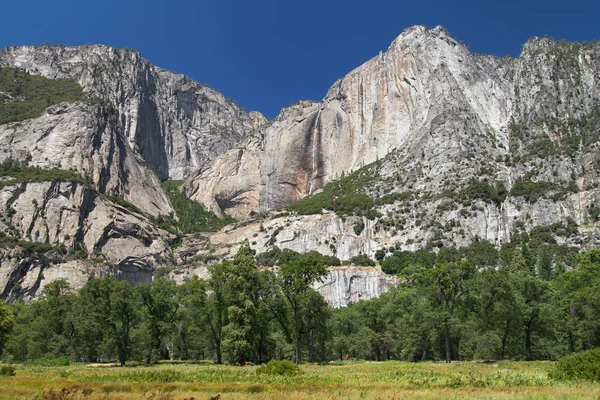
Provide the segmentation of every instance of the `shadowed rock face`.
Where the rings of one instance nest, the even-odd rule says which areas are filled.
[[[266,127],[264,131],[245,139],[242,143],[216,159],[213,165],[202,170],[195,177],[188,181],[188,192],[191,198],[204,203],[210,209],[219,215],[225,210],[234,217],[244,217],[254,212],[281,207],[308,194],[312,172],[312,145],[311,140],[319,105],[311,102],[301,102],[285,110]]]
[[[135,51],[126,49],[117,49],[101,45],[75,47],[11,47],[0,51],[0,66],[11,66],[25,69],[29,73],[42,75],[49,78],[72,78],[82,85],[86,94],[99,97],[114,107],[118,123],[131,148],[139,154],[153,171],[162,179],[182,179],[228,149],[235,143],[258,128],[266,119],[258,112],[246,112],[221,94],[182,75],[153,66]]]
[[[13,299],[20,294],[30,299],[52,278],[67,277],[74,287],[80,287],[89,277],[110,274],[134,284],[151,280],[156,267],[171,265],[170,235],[160,231],[144,216],[132,213],[108,201],[104,194],[120,196],[148,215],[155,216],[174,212],[159,179],[167,178],[182,179],[258,128],[266,119],[259,113],[245,111],[219,93],[184,76],[153,66],[135,51],[98,45],[75,47],[12,47],[0,50],[0,67],[16,67],[47,78],[72,78],[80,84],[88,96],[102,99],[97,103],[62,103],[47,108],[40,117],[0,126],[0,163],[10,158],[43,169],[71,170],[88,179],[92,187],[66,182],[52,181],[11,185],[0,189],[0,209],[4,214],[0,226],[0,232],[24,240],[72,248],[76,245],[91,255],[85,260],[51,260],[13,248],[0,249],[0,297]],[[92,262],[91,258],[104,258],[104,263]]]
[[[152,215],[165,214],[173,210],[157,176],[145,166],[143,162],[130,147],[120,128],[115,116],[95,106],[81,103],[63,103],[49,108],[39,117],[14,124],[0,125],[0,162],[10,158],[26,162],[31,166],[47,169],[54,168],[77,171],[80,175],[88,177],[101,193],[121,195],[128,201],[135,204],[142,210]]]

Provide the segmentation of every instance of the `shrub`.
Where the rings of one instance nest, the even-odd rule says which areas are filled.
[[[353,224],[353,229],[356,235],[360,235],[363,231],[365,227],[365,225],[362,219],[360,219]]]
[[[479,182],[475,181],[470,183],[459,195],[461,202],[465,205],[471,204],[473,200],[478,199],[485,201],[487,203],[493,203],[499,206],[506,198],[508,193],[503,183],[502,182],[498,182],[495,187],[487,182]]]
[[[266,252],[256,255],[255,259],[258,265],[265,266],[269,266],[282,265],[310,256],[314,257],[326,266],[339,266],[341,263],[337,257],[324,255],[314,250],[304,254],[299,253],[290,249],[284,249],[282,250],[275,246],[274,248]]]
[[[10,177],[11,179],[0,181],[0,187],[8,186],[24,182],[39,182],[50,181],[73,182],[83,184],[92,189],[92,184],[85,178],[73,171],[54,168],[50,169],[44,169],[37,167],[29,166],[16,160],[9,158],[0,163],[0,177]]]
[[[375,252],[375,256],[376,260],[381,261],[384,259],[387,253],[385,249],[380,249]]]
[[[412,200],[414,199],[415,195],[413,192],[407,191],[409,192],[403,192],[397,193],[387,194],[375,200],[375,204],[377,205],[392,204],[396,202],[400,202]]]
[[[25,120],[25,119],[38,117],[47,107],[63,102],[90,101],[83,93],[82,87],[72,79],[50,79],[36,75],[32,75],[17,68],[4,67],[0,69],[0,91],[9,94],[4,101],[0,101],[0,124]]]
[[[294,212],[300,215],[315,214],[320,214],[323,209],[330,210],[341,216],[346,215],[352,215],[363,216],[372,220],[381,216],[374,208],[375,203],[372,197],[367,194],[367,187],[380,180],[378,173],[381,166],[381,162],[375,162],[335,181],[331,182],[320,188],[321,191],[315,195],[306,197],[287,207],[288,211]],[[412,198],[412,193],[405,194],[401,193],[392,195],[382,200],[381,204],[385,204],[397,200],[404,200]]]
[[[4,365],[0,366],[0,376],[14,376],[15,374],[15,369],[13,366],[7,365]]]
[[[125,200],[122,196],[118,195],[109,195],[107,194],[103,196],[106,200],[122,207],[133,213],[143,214],[143,213],[138,207],[131,203]]]
[[[367,256],[363,254],[358,255],[350,258],[349,262],[351,265],[362,266],[366,266],[373,267],[376,265],[375,261],[374,261]]]
[[[36,359],[26,363],[27,364],[39,366],[66,366],[70,365],[70,359],[67,357],[60,357],[56,358],[44,358]]]
[[[510,195],[514,197],[518,197],[520,196],[524,197],[526,201],[530,203],[534,203],[541,198],[548,196],[549,192],[560,192],[560,188],[557,184],[550,182],[534,182],[526,180],[517,180],[511,190]]]
[[[298,365],[294,363],[287,360],[270,360],[266,365],[262,365],[256,369],[256,374],[279,375],[292,376],[297,375],[302,373]]]
[[[549,373],[549,376],[554,379],[561,380],[583,380],[600,381],[600,348],[595,348],[579,354],[569,355],[562,358],[557,361]]]
[[[596,205],[595,205],[591,207],[589,211],[591,219],[596,222],[599,220],[600,212],[600,207]]]

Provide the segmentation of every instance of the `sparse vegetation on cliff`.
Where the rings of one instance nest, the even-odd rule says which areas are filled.
[[[37,117],[49,106],[63,102],[71,102],[88,100],[79,84],[71,79],[50,79],[37,75],[30,74],[18,68],[0,67],[0,124],[15,122]]]
[[[270,267],[283,265],[292,262],[308,257],[312,257],[322,263],[326,266],[337,266],[341,265],[340,260],[336,257],[323,255],[315,250],[305,254],[301,254],[293,250],[287,249],[280,249],[277,247],[274,248],[266,252],[256,255],[256,261],[259,266],[266,266]]]
[[[366,188],[371,184],[377,180],[377,173],[381,163],[373,163],[358,170],[346,176],[325,185],[320,192],[312,196],[307,197],[289,206],[288,210],[303,215],[321,213],[323,209],[334,211],[339,215],[351,215],[364,216],[370,219],[373,219],[381,215],[374,209],[375,203],[373,198],[366,194]]]
[[[167,180],[163,182],[165,190],[178,218],[171,214],[166,216],[162,215],[151,220],[160,228],[176,234],[187,234],[216,231],[229,224],[236,222],[233,218],[227,215],[223,219],[219,218],[212,212],[207,210],[202,204],[188,198],[181,189],[183,181],[177,180]]]
[[[83,177],[79,174],[73,171],[63,170],[57,168],[47,169],[43,169],[38,167],[28,166],[15,160],[9,158],[0,164],[0,177],[5,178],[0,181],[0,188],[10,185],[26,182],[36,182],[53,181],[74,182],[83,184],[91,188],[92,186],[89,180]]]

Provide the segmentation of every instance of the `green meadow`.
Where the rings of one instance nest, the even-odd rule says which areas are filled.
[[[161,363],[152,367],[136,366],[121,367],[98,364],[75,364],[67,366],[48,366],[16,365],[15,376],[0,376],[0,399],[162,399],[166,400],[231,399],[410,399],[490,399],[597,399],[600,395],[600,384],[586,381],[566,382],[552,380],[548,374],[553,362],[457,362],[449,364],[428,362],[418,363],[388,361],[380,362],[339,363],[335,365],[301,365],[299,374],[289,376],[261,374],[258,366],[237,367],[224,365],[177,363]]]

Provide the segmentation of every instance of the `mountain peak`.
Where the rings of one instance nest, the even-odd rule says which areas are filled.
[[[408,44],[406,43],[420,42],[426,40],[441,40],[456,47],[458,43],[446,29],[440,25],[437,26],[431,29],[423,25],[416,25],[404,29],[400,35],[391,43],[390,48],[401,43]]]
[[[443,26],[439,25],[431,29],[424,25],[414,25],[403,30],[401,34],[397,38],[401,38],[413,35],[420,35],[427,34],[437,36],[445,36],[451,38],[451,35]]]

